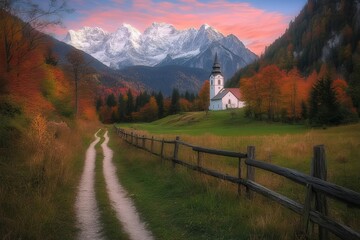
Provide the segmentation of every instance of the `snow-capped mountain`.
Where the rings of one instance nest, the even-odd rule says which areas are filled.
[[[97,27],[93,28],[89,27],[85,27],[77,31],[71,30],[68,33],[64,41],[69,44],[90,54],[100,61],[114,69],[122,69],[129,66],[141,65],[148,66],[180,65],[201,68],[210,71],[209,63],[213,61],[213,55],[216,50],[220,58],[219,60],[230,66],[224,66],[224,72],[225,77],[230,77],[237,70],[256,60],[257,56],[245,47],[243,43],[234,35],[225,36],[210,26],[205,24],[198,29],[193,28],[182,30],[178,30],[170,24],[164,23],[154,23],[142,33],[135,28],[128,24],[123,24],[118,28],[116,32],[109,33]],[[195,59],[199,61],[195,63]]]

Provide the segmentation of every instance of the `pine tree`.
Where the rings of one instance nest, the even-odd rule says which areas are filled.
[[[314,125],[325,125],[329,124],[332,125],[341,123],[343,117],[342,116],[340,111],[340,107],[336,97],[336,94],[332,86],[332,82],[328,76],[325,76],[315,83],[310,94],[309,109],[309,115],[310,123]]]
[[[170,112],[169,110],[170,114],[176,114],[180,112],[180,95],[178,90],[177,89],[173,89],[171,101]]]
[[[131,117],[131,115],[134,111],[134,100],[131,90],[129,89],[127,93],[127,99],[126,110],[126,114],[130,119]]]
[[[102,97],[99,96],[96,102],[96,109],[98,112],[103,105],[103,102]]]
[[[114,95],[113,93],[109,95],[108,96],[106,102],[107,106],[111,108],[112,107],[116,106],[116,100]]]
[[[161,90],[156,96],[156,100],[158,107],[158,118],[162,118],[164,115],[164,101],[163,96]]]

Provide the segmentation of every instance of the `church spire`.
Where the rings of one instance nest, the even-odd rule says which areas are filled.
[[[218,61],[218,56],[216,52],[213,66],[212,75],[216,75],[218,74],[222,75],[220,67],[220,63]]]

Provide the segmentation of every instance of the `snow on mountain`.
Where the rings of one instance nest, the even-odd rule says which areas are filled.
[[[142,33],[135,28],[128,24],[122,24],[114,33],[109,33],[97,27],[85,27],[77,31],[71,30],[68,33],[64,41],[65,42],[92,55],[100,61],[114,69],[121,69],[125,67],[139,65],[150,66],[171,64],[172,65],[185,65],[189,59],[201,56],[208,56],[208,54],[202,54],[206,51],[216,42],[225,48],[216,47],[220,51],[229,51],[242,61],[241,66],[249,63],[255,60],[257,56],[247,49],[239,39],[233,35],[225,36],[207,24],[202,25],[199,29],[191,28],[183,30],[177,30],[173,25],[165,23],[154,23]],[[234,67],[239,66],[239,63],[234,63]],[[230,54],[222,54],[225,56],[233,56]],[[232,75],[232,70],[231,72],[226,75]],[[207,59],[206,62],[213,60]]]
[[[105,31],[102,29],[97,27],[93,28],[89,27],[85,27],[77,31],[71,30],[70,29],[65,39],[65,42],[70,44],[76,48],[80,49],[90,54],[94,54],[98,51],[100,51],[103,44],[105,42],[109,39],[110,34]]]

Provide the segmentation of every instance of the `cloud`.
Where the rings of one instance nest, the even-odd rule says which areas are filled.
[[[112,32],[116,30],[123,22],[128,23],[142,31],[153,22],[164,22],[172,24],[178,29],[183,29],[191,27],[199,28],[202,24],[207,23],[225,35],[232,34],[236,35],[251,50],[257,54],[261,54],[264,50],[266,46],[270,44],[284,32],[288,24],[290,17],[277,12],[271,12],[256,8],[248,3],[240,3],[230,2],[226,0],[216,0],[204,3],[197,0],[179,0],[176,2],[171,2],[147,0],[137,0],[125,7],[122,0],[112,0],[112,7],[104,6],[99,8],[82,10],[76,20],[72,21],[70,19],[65,22],[68,29],[78,29],[84,26],[95,26],[100,27],[107,31]],[[66,29],[57,29],[53,31],[59,35],[65,34]]]

